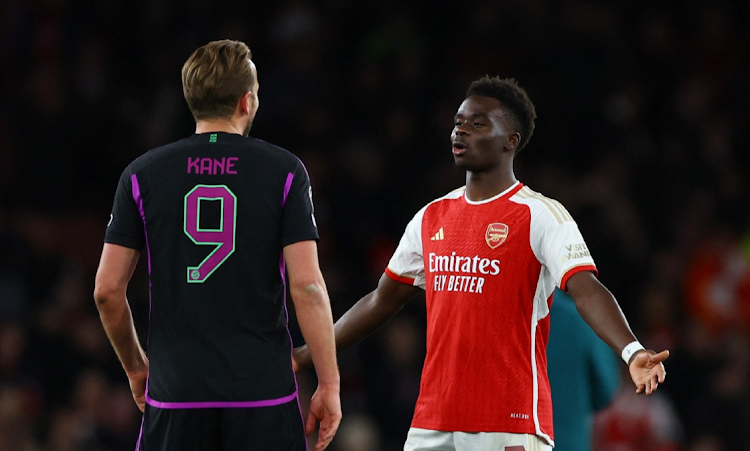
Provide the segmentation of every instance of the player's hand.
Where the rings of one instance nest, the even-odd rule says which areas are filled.
[[[666,371],[662,362],[668,358],[670,354],[668,350],[663,351],[658,354],[650,350],[638,351],[633,357],[629,365],[629,371],[632,379],[636,387],[636,394],[644,393],[648,395],[652,394],[657,388],[659,383],[664,382],[666,375]]]
[[[307,345],[304,345],[293,349],[293,353],[292,358],[293,369],[295,373],[307,368],[312,364],[312,359]]]
[[[314,449],[316,451],[323,451],[330,443],[337,431],[342,417],[339,389],[339,384],[332,386],[319,386],[312,398],[305,426],[305,433],[307,437],[314,432],[316,424],[319,420],[320,424],[317,442]]]
[[[145,368],[128,372],[126,372],[134,401],[141,412],[144,412],[145,408],[145,393],[148,374],[149,364],[148,359],[144,357],[145,361]]]

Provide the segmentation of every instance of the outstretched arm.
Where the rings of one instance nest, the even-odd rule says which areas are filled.
[[[417,287],[398,282],[383,274],[380,279],[377,288],[363,297],[342,316],[334,325],[336,346],[338,350],[344,349],[364,339],[385,324],[409,302],[421,289]],[[295,362],[298,368],[304,368],[310,365],[310,358],[307,345],[295,349],[294,356]]]
[[[317,243],[313,241],[302,241],[284,247],[284,256],[288,266],[290,293],[294,304],[299,325],[302,333],[309,346],[318,379],[318,387],[311,401],[305,429],[308,436],[314,431],[317,421],[321,422],[315,451],[320,451],[326,448],[333,438],[339,426],[342,416],[340,400],[340,379],[336,357],[331,307],[325,283],[319,267],[317,249]]]
[[[637,341],[628,324],[616,300],[610,291],[600,283],[593,273],[586,271],[582,271],[571,276],[567,283],[567,292],[575,301],[578,312],[600,338],[620,354],[626,346]],[[649,350],[638,350],[628,360],[629,371],[636,388],[637,393],[651,394],[665,378],[666,372],[662,363],[669,355],[669,351],[665,350],[659,353]]]
[[[145,406],[145,397],[146,381],[148,373],[148,360],[139,342],[133,322],[132,314],[126,296],[126,290],[138,261],[139,251],[129,248],[113,244],[105,243],[102,253],[99,267],[96,276],[94,297],[103,327],[127,375],[134,399],[139,409],[144,412]]]

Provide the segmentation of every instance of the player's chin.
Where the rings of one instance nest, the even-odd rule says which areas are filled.
[[[474,167],[469,160],[466,159],[464,155],[454,155],[454,161],[455,165],[458,169],[463,170],[472,171]]]

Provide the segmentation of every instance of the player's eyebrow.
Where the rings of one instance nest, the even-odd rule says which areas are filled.
[[[474,113],[470,115],[467,116],[470,118],[488,118],[489,116],[485,113]],[[464,115],[459,113],[454,116],[454,119],[466,117]]]

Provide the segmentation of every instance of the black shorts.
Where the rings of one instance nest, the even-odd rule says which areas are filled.
[[[281,405],[255,408],[161,409],[146,404],[141,433],[136,451],[305,451],[307,447],[302,416],[296,399]]]

